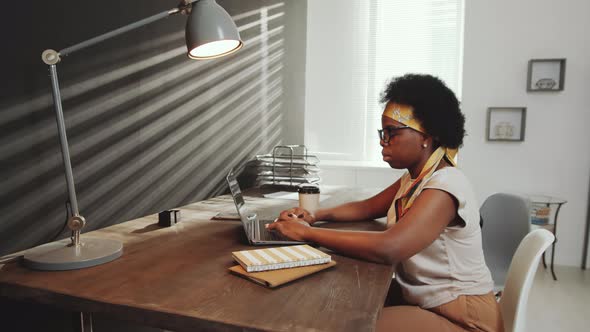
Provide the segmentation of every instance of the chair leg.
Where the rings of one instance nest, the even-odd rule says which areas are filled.
[[[76,313],[73,313],[73,331],[78,332],[93,332],[92,315],[91,313],[78,312],[74,312]]]
[[[551,262],[551,271],[554,281],[557,281],[556,275],[554,271],[554,263],[555,249],[555,245],[557,240],[556,238],[552,245]]]
[[[543,252],[542,257],[542,262],[545,269],[547,268],[547,266],[545,256],[545,252]]]

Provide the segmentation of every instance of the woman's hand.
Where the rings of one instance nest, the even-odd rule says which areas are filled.
[[[299,207],[295,207],[287,210],[282,211],[276,221],[295,221],[299,220],[299,221],[303,220],[309,224],[313,224],[316,220],[315,216],[308,211]]]
[[[300,219],[295,218],[288,221],[276,221],[272,223],[266,225],[266,228],[271,231],[277,231],[283,235],[293,240],[300,241],[306,241],[307,237],[306,236],[307,233],[311,228],[310,224]]]

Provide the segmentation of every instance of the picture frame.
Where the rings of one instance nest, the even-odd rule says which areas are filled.
[[[558,58],[556,59],[530,59],[528,65],[527,91],[531,92],[540,91],[560,91],[564,90],[566,60],[566,58]]]
[[[525,134],[526,114],[526,107],[489,107],[487,114],[487,127],[486,132],[488,141],[496,141],[519,142],[524,141]]]

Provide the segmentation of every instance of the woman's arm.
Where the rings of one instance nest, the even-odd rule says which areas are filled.
[[[282,221],[302,219],[311,224],[317,221],[358,221],[371,220],[386,216],[395,195],[399,189],[400,185],[400,180],[397,181],[376,195],[365,200],[347,203],[334,207],[326,209],[321,209],[312,214],[305,210],[300,208],[293,208],[288,210],[282,211],[278,219]]]
[[[307,224],[302,222],[285,221],[273,223],[268,226],[270,230],[276,230],[288,237],[297,240],[314,242],[322,246],[350,256],[356,257],[375,262],[389,264],[395,264],[408,258],[421,251],[432,243],[437,238],[447,225],[453,222],[457,217],[457,201],[449,194],[441,190],[433,189],[426,189],[418,196],[410,209],[395,225],[382,232],[343,231],[311,227]]]

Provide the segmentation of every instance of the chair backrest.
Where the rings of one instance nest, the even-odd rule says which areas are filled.
[[[555,238],[552,233],[544,229],[538,229],[529,233],[521,242],[513,258],[509,268],[504,290],[500,299],[500,305],[504,322],[505,332],[525,332],[526,310],[529,294],[540,259],[541,254],[551,245]]]
[[[487,264],[490,269],[495,285],[494,290],[498,291],[503,289],[511,260],[518,246],[522,240],[528,233],[530,229],[530,200],[526,197],[514,194],[502,193],[497,193],[490,196],[485,200],[480,209],[480,214],[483,220],[482,231],[482,245],[485,259]]]

